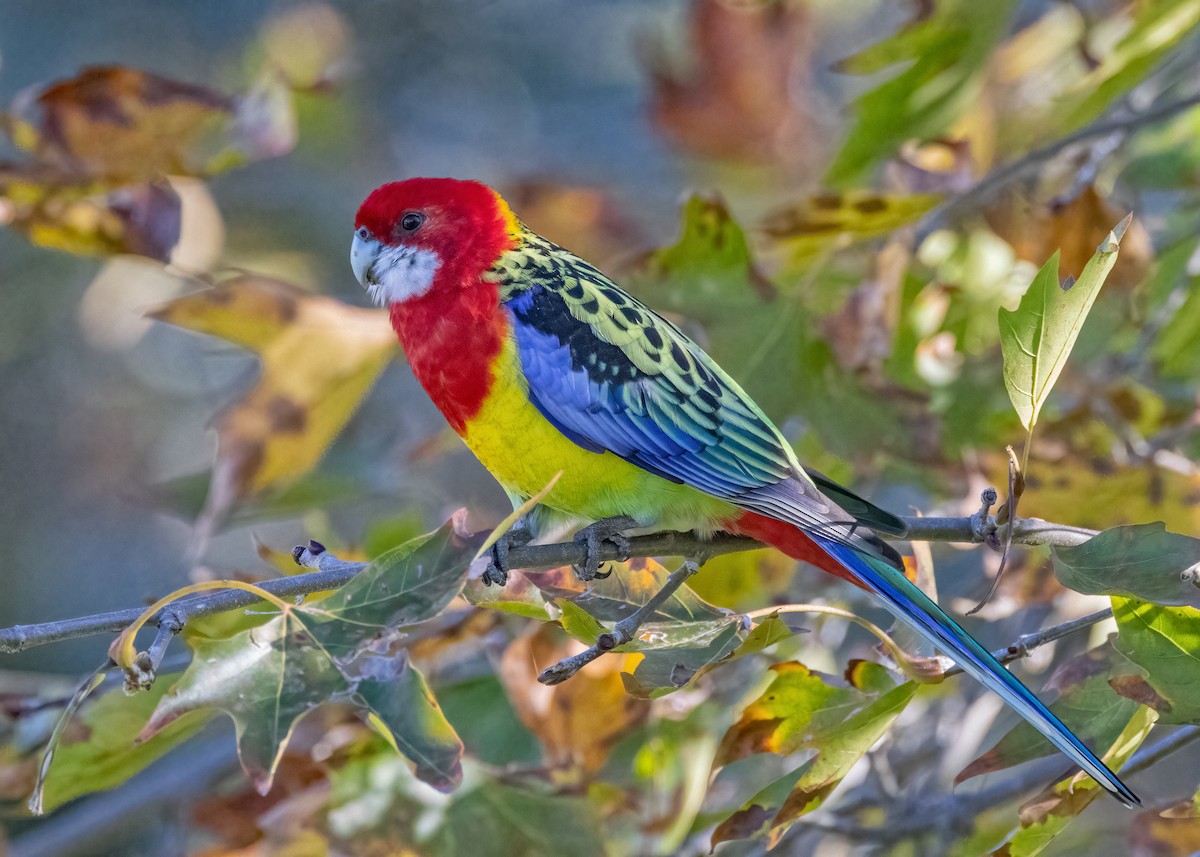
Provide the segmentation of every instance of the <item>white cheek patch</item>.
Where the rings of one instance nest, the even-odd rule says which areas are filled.
[[[431,289],[435,275],[441,265],[441,259],[435,251],[404,246],[392,247],[385,246],[380,251],[366,276],[365,286],[371,298],[376,304],[385,307],[392,302],[401,302],[423,295]]]

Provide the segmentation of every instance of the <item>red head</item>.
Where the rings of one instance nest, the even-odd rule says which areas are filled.
[[[479,182],[437,178],[415,178],[383,185],[368,196],[357,212],[351,261],[356,277],[377,303],[384,305],[408,301],[436,290],[457,289],[478,283],[481,274],[505,251],[514,246],[519,229],[515,216],[497,193]]]

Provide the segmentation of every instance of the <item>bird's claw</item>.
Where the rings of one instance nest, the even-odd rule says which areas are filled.
[[[583,564],[572,566],[578,579],[586,583],[596,579],[604,579],[611,575],[611,568],[601,573],[601,549],[605,542],[617,547],[618,557],[623,561],[628,558],[631,547],[630,540],[622,531],[638,525],[636,520],[628,516],[618,516],[598,521],[580,530],[574,538],[575,542],[585,547],[585,558]]]
[[[508,555],[511,548],[524,546],[532,540],[532,534],[522,522],[518,522],[512,529],[500,536],[492,547],[489,563],[482,576],[482,582],[489,586],[493,584],[503,587],[507,582],[510,570]]]

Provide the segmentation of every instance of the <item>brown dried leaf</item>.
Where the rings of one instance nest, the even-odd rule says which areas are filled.
[[[679,146],[707,156],[773,163],[781,162],[798,168],[814,164],[820,152],[811,131],[818,126],[797,94],[809,91],[807,59],[811,52],[813,33],[806,7],[797,3],[732,4],[721,0],[700,0],[693,4],[690,32],[692,58],[686,74],[668,68],[660,48],[650,60],[653,90],[651,113],[654,123]]]
[[[3,128],[30,157],[21,163],[0,163],[0,222],[26,233],[34,243],[81,254],[135,253],[166,261],[180,239],[181,199],[165,181],[167,176],[206,176],[250,160],[281,155],[295,143],[295,121],[291,91],[279,74],[268,71],[248,94],[240,98],[123,66],[86,67],[77,77],[53,84],[23,100],[3,122]]]
[[[200,798],[191,813],[196,827],[207,829],[220,836],[226,848],[244,848],[259,840],[262,835],[260,821],[262,816],[292,798],[325,781],[327,772],[306,754],[288,752],[281,760],[271,791],[264,795],[251,788],[242,788],[232,793],[210,794]]]
[[[1150,811],[1139,813],[1133,822],[1130,832],[1130,849],[1132,857],[1188,857],[1200,852],[1200,819],[1194,802],[1187,801],[1160,812]]]
[[[715,828],[711,837],[711,843],[713,847],[722,842],[741,839],[747,839],[766,832],[775,814],[775,810],[755,803],[732,814]]]
[[[586,775],[594,773],[602,766],[613,746],[630,731],[644,722],[650,711],[650,702],[627,695],[621,676],[624,667],[640,655],[611,655],[597,660],[567,682],[554,686],[541,685],[535,679],[541,669],[579,650],[578,645],[564,636],[555,626],[549,624],[536,627],[513,642],[506,650],[501,660],[499,673],[521,721],[542,740],[549,765],[556,767],[576,766]]]
[[[39,114],[34,120],[41,131],[35,155],[39,161],[59,167],[63,174],[122,183],[148,181],[164,174],[193,174],[203,171],[210,154],[206,149],[214,133],[233,116],[233,100],[218,92],[123,66],[86,67],[78,77],[49,86],[34,102]]]
[[[1089,185],[1072,198],[1055,200],[1048,205],[1033,205],[1016,197],[1007,197],[986,212],[986,219],[993,230],[1011,244],[1018,257],[1039,265],[1060,249],[1060,270],[1069,275],[1078,275],[1095,253],[1098,245],[1105,241],[1112,227],[1128,213],[1128,207],[1113,206]],[[1110,288],[1131,288],[1142,281],[1154,257],[1149,236],[1141,222],[1135,218],[1120,241],[1120,254],[1106,281]]]
[[[879,369],[891,355],[893,336],[898,319],[902,287],[910,256],[907,246],[899,242],[891,242],[876,256],[876,274],[852,292],[842,309],[824,320],[823,325],[825,336],[842,368],[849,370]]]
[[[1107,682],[1117,694],[1146,706],[1160,713],[1169,713],[1172,708],[1170,702],[1163,697],[1140,675],[1120,675],[1111,679]]]

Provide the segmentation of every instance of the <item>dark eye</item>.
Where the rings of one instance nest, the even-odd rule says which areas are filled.
[[[357,229],[355,233],[358,238],[364,241],[370,240],[372,238],[372,234],[366,226],[362,226]]]
[[[404,214],[400,221],[400,225],[403,230],[410,232],[414,231],[420,227],[425,220],[425,216],[417,212],[409,212]]]

